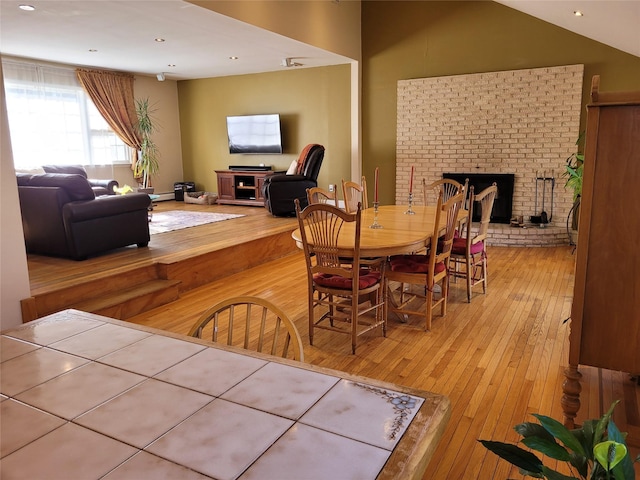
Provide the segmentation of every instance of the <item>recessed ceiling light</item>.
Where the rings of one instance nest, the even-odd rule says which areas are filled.
[[[580,17],[584,16],[583,12],[579,10],[577,10],[573,12],[574,16],[579,17]]]
[[[177,65],[174,64],[169,64],[166,66],[173,68]]]
[[[31,5],[21,4],[23,5],[19,5],[19,7],[21,10],[28,11],[34,11],[35,9],[35,7]]]
[[[155,41],[159,43],[165,42],[165,39],[163,38],[158,38],[160,37],[156,38],[155,37]]]
[[[88,51],[93,53],[99,51],[96,49],[89,49]]]
[[[229,59],[232,60],[238,60],[239,57],[235,56],[230,56]]]

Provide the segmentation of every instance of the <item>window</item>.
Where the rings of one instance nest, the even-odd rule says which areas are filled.
[[[110,128],[80,85],[72,68],[57,67],[3,59],[4,84],[15,169],[33,169],[45,164],[59,164],[105,165],[130,162],[130,149]]]

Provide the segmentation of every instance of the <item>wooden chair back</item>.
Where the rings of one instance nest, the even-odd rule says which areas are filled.
[[[333,185],[333,191],[328,191],[320,187],[314,187],[306,189],[308,203],[309,205],[313,204],[322,203],[337,206],[336,185]]]
[[[469,197],[469,219],[472,218],[475,205],[479,206],[481,213],[478,230],[473,235],[470,224],[467,233],[467,249],[472,245],[487,239],[488,229],[491,217],[493,205],[498,193],[496,182],[491,185],[475,196],[473,187],[471,187]]]
[[[433,199],[438,197],[439,194],[442,193],[442,201],[444,205],[451,198],[461,193],[466,193],[468,188],[468,180],[467,178],[464,185],[452,179],[443,179],[427,184],[425,179],[423,177],[422,184],[424,200],[424,205],[434,204]]]
[[[263,298],[252,296],[238,296],[221,301],[204,312],[190,330],[189,335],[198,338],[209,338],[214,342],[222,341],[228,345],[287,358],[291,347],[293,360],[304,361],[304,352],[301,338],[295,325],[282,310],[271,302]]]
[[[344,208],[347,213],[355,213],[360,202],[362,210],[368,208],[368,203],[366,179],[363,175],[361,181],[361,185],[355,182],[342,180],[342,184],[343,196],[345,205]]]

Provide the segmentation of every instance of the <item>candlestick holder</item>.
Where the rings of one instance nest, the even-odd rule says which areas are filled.
[[[379,202],[374,202],[374,219],[373,223],[368,227],[374,229],[380,229],[384,227],[382,225],[378,223],[378,216]]]
[[[415,214],[415,210],[414,212],[412,208],[413,198],[413,192],[410,192],[409,195],[409,208],[403,213],[411,215]]]

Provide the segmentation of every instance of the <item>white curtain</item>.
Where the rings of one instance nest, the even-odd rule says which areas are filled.
[[[10,132],[14,156],[14,164],[17,170],[36,169],[46,164],[68,165],[75,164],[89,165],[110,164],[121,159],[124,163],[128,162],[129,152],[121,141],[123,152],[114,153],[119,147],[113,145],[111,138],[115,136],[88,98],[77,78],[74,68],[3,58],[4,84],[6,93]]]

